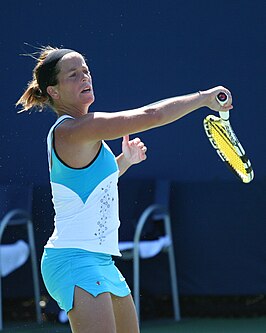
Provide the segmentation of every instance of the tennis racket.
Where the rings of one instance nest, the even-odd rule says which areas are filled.
[[[250,161],[246,155],[244,150],[233,130],[229,121],[230,114],[228,110],[224,112],[219,112],[219,118],[213,115],[209,115],[203,120],[204,127],[207,137],[219,156],[223,160],[229,168],[242,182],[247,183],[251,182],[254,177],[254,173]],[[217,95],[216,98],[220,105],[224,105],[228,101],[228,97],[226,93],[222,92]]]

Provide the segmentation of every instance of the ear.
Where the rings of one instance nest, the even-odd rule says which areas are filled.
[[[55,86],[48,86],[47,88],[47,92],[51,98],[52,97],[54,99],[59,99],[59,93]]]

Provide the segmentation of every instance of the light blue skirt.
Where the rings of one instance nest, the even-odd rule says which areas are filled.
[[[49,293],[57,302],[60,308],[68,312],[73,308],[74,294],[75,285],[82,288],[95,297],[100,294],[105,292],[109,292],[117,296],[124,297],[130,294],[130,290],[124,278],[115,265],[111,255],[91,252],[85,250],[73,248],[64,248],[56,249],[48,248],[44,250],[41,262],[41,271],[44,283]]]

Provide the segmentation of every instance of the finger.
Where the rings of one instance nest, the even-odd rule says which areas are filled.
[[[129,140],[129,135],[125,135],[124,137],[123,135],[123,142],[121,143],[125,144],[128,144]]]
[[[229,104],[230,105],[225,105],[220,107],[220,111],[227,111],[233,109],[233,105]]]
[[[141,150],[141,159],[144,160],[147,158],[146,151],[147,153],[147,148],[145,145]]]
[[[136,137],[138,138],[134,138],[133,141],[133,143],[136,145],[140,143],[141,142],[140,138]]]
[[[144,152],[141,157],[142,160],[146,160],[147,158],[147,156]]]
[[[225,106],[224,105],[223,110],[229,110],[233,109],[233,105],[227,105],[229,106]]]

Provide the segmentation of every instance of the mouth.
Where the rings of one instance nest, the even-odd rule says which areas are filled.
[[[81,91],[82,95],[84,93],[89,93],[93,90],[89,87],[86,88]]]

